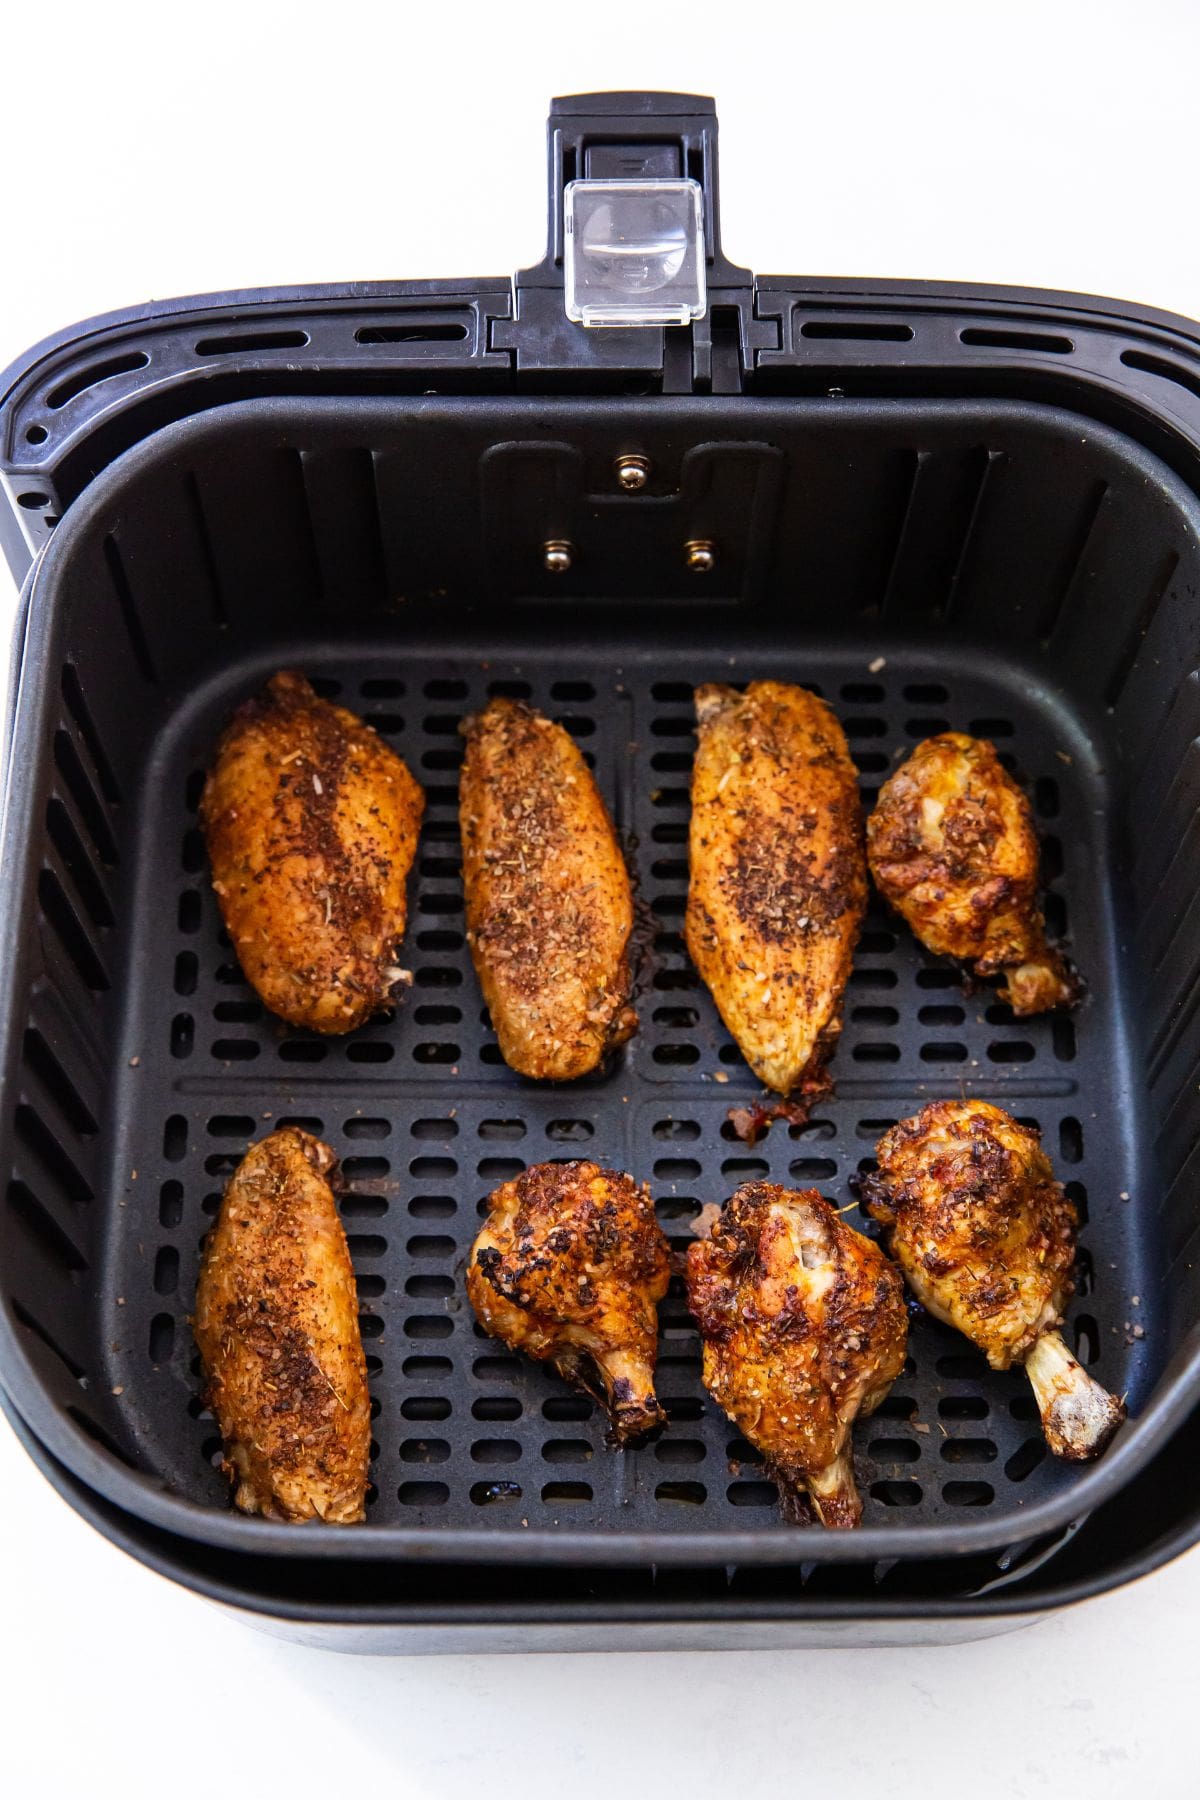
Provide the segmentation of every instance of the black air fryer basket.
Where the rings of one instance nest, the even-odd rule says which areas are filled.
[[[6,1192],[0,1212],[0,1382],[26,1443],[71,1500],[135,1554],[246,1610],[370,1630],[382,1590],[451,1608],[480,1641],[520,1641],[520,1605],[543,1607],[549,1642],[611,1642],[622,1599],[666,1641],[783,1641],[773,1631],[907,1635],[994,1628],[1147,1567],[1200,1528],[1138,1502],[1200,1398],[1194,1198],[1200,1173],[1200,834],[1200,326],[1101,300],[1012,290],[752,277],[720,254],[712,103],[691,96],[597,95],[554,102],[550,123],[551,245],[544,264],[509,281],[368,284],[209,296],[112,315],[42,344],[5,376],[0,431],[7,556],[27,581],[16,658],[2,863],[8,974],[0,1004]],[[1084,1219],[1069,1330],[1079,1357],[1129,1404],[1130,1420],[1098,1465],[1078,1469],[1047,1456],[1023,1375],[993,1373],[961,1337],[918,1317],[904,1375],[855,1440],[867,1515],[853,1535],[785,1528],[754,1455],[702,1391],[696,1334],[676,1282],[664,1306],[659,1385],[672,1425],[655,1445],[611,1455],[591,1404],[480,1333],[462,1297],[462,1267],[488,1189],[529,1162],[585,1154],[650,1179],[666,1232],[682,1248],[700,1207],[756,1173],[849,1200],[880,1131],[933,1097],[988,1097],[1037,1126]],[[758,1091],[683,953],[693,685],[769,675],[813,686],[842,717],[869,804],[888,768],[926,734],[951,727],[989,736],[1030,793],[1042,834],[1047,917],[1088,982],[1080,1010],[1023,1021],[921,948],[876,901],[856,956],[831,1100],[748,1149],[726,1114]],[[416,985],[397,1015],[335,1041],[278,1026],[242,979],[212,898],[195,811],[204,768],[231,707],[285,665],[360,712],[403,754],[429,795],[405,951]],[[358,1531],[289,1528],[231,1512],[188,1323],[201,1241],[247,1142],[288,1120],[321,1134],[340,1156],[376,1417],[369,1523]],[[459,718],[496,692],[525,696],[566,723],[589,758],[631,849],[653,932],[634,1039],[602,1075],[560,1088],[526,1084],[501,1063],[464,946],[456,812]],[[704,264],[707,290],[686,323],[576,323],[564,297],[564,188],[574,203],[577,287],[629,275],[612,213],[583,211],[613,179],[699,183],[703,251],[672,223],[635,297],[644,316]]]

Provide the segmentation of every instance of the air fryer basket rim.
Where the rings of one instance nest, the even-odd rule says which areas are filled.
[[[516,1602],[486,1616],[517,1624],[548,1618],[564,1611],[570,1618],[600,1623],[668,1619],[709,1623],[718,1634],[725,1618],[769,1624],[811,1620],[903,1621],[917,1619],[1006,1619],[1017,1629],[1067,1607],[1079,1605],[1154,1573],[1195,1545],[1197,1522],[1190,1517],[1145,1548],[1133,1550],[1113,1566],[1041,1589],[1029,1590],[1020,1576],[1004,1589],[949,1597],[810,1598],[806,1596],[748,1601],[730,1599],[718,1608],[710,1601],[664,1600],[589,1605],[573,1602],[565,1609]],[[411,1623],[439,1625],[462,1617],[451,1608],[422,1605],[415,1608],[354,1597],[343,1602],[285,1598],[206,1561],[209,1549],[132,1517],[66,1468],[38,1439],[1,1389],[0,1408],[27,1454],[55,1491],[106,1540],[136,1561],[202,1597],[254,1616],[299,1625],[313,1623],[366,1628]],[[265,1573],[273,1565],[268,1557],[261,1565]],[[451,1564],[448,1578],[460,1572]]]
[[[651,1561],[676,1564],[767,1563],[875,1559],[901,1555],[959,1554],[1011,1544],[1017,1522],[1009,1515],[1000,1522],[884,1530],[868,1527],[851,1536],[807,1534],[799,1542],[793,1529],[693,1534],[558,1532],[548,1537],[521,1531],[466,1531],[374,1526],[361,1533],[311,1532],[302,1535],[305,1556],[362,1560],[392,1554],[418,1561],[554,1561],[613,1565]],[[15,853],[34,823],[27,815],[31,783],[22,780],[21,753],[39,740],[38,725],[51,688],[44,678],[62,620],[38,602],[66,562],[92,514],[116,502],[126,481],[177,444],[207,433],[219,433],[232,416],[287,417],[291,403],[254,399],[178,422],[147,438],[100,475],[66,518],[35,570],[29,595],[29,622],[20,670],[14,746],[6,783],[2,888],[11,907]],[[44,1445],[102,1496],[152,1525],[215,1545],[284,1555],[301,1551],[296,1529],[195,1504],[128,1470],[67,1424],[41,1389],[6,1314],[0,1312],[0,1364],[13,1405]],[[1058,1498],[1036,1505],[1018,1520],[1022,1539],[1051,1531],[1093,1509],[1140,1469],[1200,1397],[1200,1327],[1192,1327],[1143,1413],[1125,1427],[1107,1456]],[[1146,450],[1089,420],[1089,433],[1102,433],[1176,489],[1180,505],[1197,518],[1196,497]],[[11,982],[3,994],[2,1041],[6,1056],[19,1025]],[[763,407],[807,404],[767,399]],[[655,399],[656,411],[673,403]]]

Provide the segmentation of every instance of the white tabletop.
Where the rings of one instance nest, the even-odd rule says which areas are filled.
[[[324,9],[213,0],[200,9],[115,0],[106,7],[23,9],[0,24],[5,83],[8,278],[0,292],[0,364],[58,325],[155,295],[293,281],[504,273],[541,255],[544,209],[542,120],[551,94],[623,86],[715,93],[723,126],[722,208],[728,254],[759,269],[1003,281],[1118,294],[1200,317],[1194,133],[1200,12],[1189,0],[1142,0],[1142,4],[861,0],[740,9],[708,0],[604,9],[525,0],[517,7],[359,5]],[[0,1764],[6,1789],[49,1796],[392,1793],[449,1800],[483,1791],[529,1797],[656,1791],[701,1796],[785,1781],[803,1791],[1013,1800],[1050,1793],[1192,1795],[1200,1782],[1186,1727],[1200,1669],[1200,1552],[1134,1586],[1011,1636],[953,1649],[369,1660],[292,1647],[248,1630],[119,1555],[59,1501],[0,1424]]]

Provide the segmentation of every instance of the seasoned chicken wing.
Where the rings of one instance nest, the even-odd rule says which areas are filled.
[[[876,885],[930,951],[971,962],[978,976],[1005,975],[1000,992],[1018,1015],[1029,1015],[1073,1002],[1079,987],[1063,957],[1048,946],[1038,901],[1039,855],[1029,801],[1000,763],[992,743],[949,731],[924,741],[884,784],[867,825],[868,857]]]
[[[688,1300],[703,1337],[703,1378],[706,1386],[746,1438],[762,1452],[767,1471],[777,1483],[785,1515],[799,1523],[806,1518],[805,1497],[822,1525],[839,1528],[857,1526],[863,1511],[852,1468],[851,1430],[855,1417],[869,1415],[881,1402],[906,1361],[907,1317],[899,1273],[875,1244],[846,1225],[815,1189],[795,1192],[763,1181],[740,1186],[714,1222],[709,1237],[688,1247]]]
[[[918,1299],[933,1316],[963,1332],[999,1371],[1022,1363],[1033,1386],[1049,1448],[1060,1456],[1079,1461],[1099,1454],[1124,1416],[1124,1405],[1096,1383],[1069,1352],[1057,1329],[1072,1290],[1077,1212],[1057,1181],[1037,1135],[994,1105],[964,1100],[934,1102],[887,1132],[877,1146],[879,1171],[864,1178],[859,1187],[868,1211],[886,1226],[891,1248]]]
[[[284,1127],[250,1147],[227,1187],[218,1216],[206,1243],[197,1289],[194,1328],[207,1380],[207,1400],[217,1419],[225,1447],[224,1468],[235,1484],[234,1501],[242,1511],[282,1520],[352,1524],[363,1520],[371,1439],[367,1374],[359,1327],[355,1279],[346,1240],[327,1178],[336,1160],[328,1146],[302,1130]]]
[[[533,1166],[492,1193],[489,1213],[471,1251],[467,1275],[467,1292],[481,1325],[492,1335],[539,1361],[549,1361],[559,1374],[603,1402],[610,1422],[609,1442],[623,1446],[665,1422],[653,1385],[658,1340],[656,1307],[669,1283],[669,1251],[646,1187],[626,1175],[583,1161]]]
[[[200,804],[220,909],[245,975],[268,1008],[290,1023],[328,1034],[346,1033],[394,1003],[394,988],[409,978],[395,963],[406,920],[406,887],[424,808],[424,794],[401,759],[352,713],[318,698],[302,674],[280,673],[237,711],[222,737]]]
[[[460,818],[468,943],[504,1059],[517,1072],[540,1080],[567,1081],[587,1074],[636,1029],[629,950],[633,911],[629,876],[608,813],[583,757],[568,732],[523,703],[499,697],[462,726],[467,746],[460,781]]]
[[[823,1069],[841,1030],[840,1008],[868,895],[856,774],[841,727],[827,705],[803,689],[772,681],[752,682],[744,693],[716,684],[696,689],[699,743],[693,770],[686,938],[688,949],[738,1047],[760,1080],[780,1093],[817,1093],[826,1085]]]

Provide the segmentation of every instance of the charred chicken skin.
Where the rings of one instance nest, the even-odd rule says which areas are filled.
[[[935,1318],[958,1329],[984,1352],[991,1367],[1000,1371],[1021,1363],[1032,1383],[1049,1449],[1059,1456],[1082,1461],[1099,1455],[1124,1416],[1124,1405],[1096,1383],[1068,1350],[1058,1330],[1072,1287],[1077,1212],[1057,1181],[1036,1134],[993,1105],[971,1101],[941,1101],[893,1127],[877,1144],[878,1173],[865,1178],[860,1187],[867,1210],[885,1226],[891,1249],[917,1298]]]
[[[856,773],[840,724],[824,703],[800,687],[762,680],[741,692],[715,683],[696,689],[699,744],[693,769],[686,938],[688,950],[741,1052],[759,1079],[780,1094],[814,1095],[825,1088],[824,1066],[841,1030],[841,1003],[866,904],[867,884]]]
[[[274,675],[262,692],[239,708],[222,737],[200,807],[220,909],[244,973],[267,1007],[289,1023],[327,1034],[345,1034],[394,1003],[396,985],[408,979],[395,961],[406,924],[406,887],[424,808],[424,794],[401,759],[352,713],[319,698],[302,674]]]
[[[656,1308],[669,1283],[669,1251],[646,1187],[625,1174],[603,1170],[591,1161],[533,1166],[492,1193],[488,1216],[470,1254],[466,1291],[485,1331],[538,1361],[548,1361],[563,1378],[599,1399],[608,1413],[610,1444],[625,1445],[665,1422],[653,1387],[658,1335]]]
[[[709,1237],[688,1247],[688,1299],[703,1338],[703,1382],[746,1439],[762,1452],[767,1470],[777,1483],[785,1515],[799,1523],[807,1517],[806,1503],[821,1524],[834,1528],[856,1527],[863,1513],[853,1471],[851,1432],[855,1418],[875,1411],[905,1364],[907,1317],[900,1274],[875,1244],[846,1225],[815,1189],[796,1193],[764,1181],[740,1186],[714,1222]]]
[[[251,1146],[231,1180],[206,1245],[197,1289],[194,1330],[207,1380],[207,1398],[223,1435],[225,1472],[233,1479],[235,1504],[241,1511],[279,1520],[351,1524],[364,1520],[370,1441],[367,1374],[359,1327],[355,1279],[346,1240],[328,1181],[335,1159],[328,1146],[300,1129],[286,1128]]]
[[[636,1029],[629,948],[634,913],[629,877],[611,820],[583,756],[566,730],[520,702],[498,697],[462,727],[467,747],[460,780],[460,818],[468,943],[504,1060],[518,1073],[540,1080],[568,1081],[589,1073]]]
[[[1077,998],[1078,984],[1065,960],[1048,945],[1038,901],[1039,854],[1029,801],[1001,765],[992,743],[949,731],[924,741],[884,784],[867,825],[868,858],[875,884],[929,950],[971,963],[979,977],[1004,974],[1000,994],[1021,1017],[1070,1004]]]

